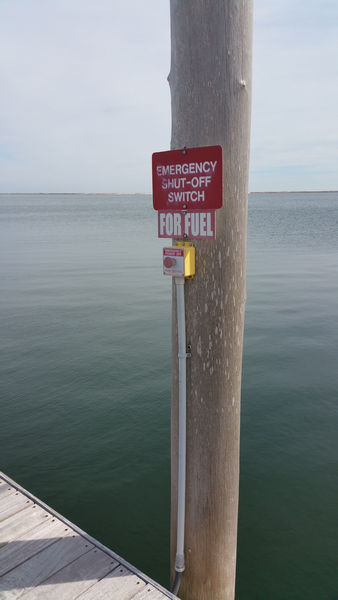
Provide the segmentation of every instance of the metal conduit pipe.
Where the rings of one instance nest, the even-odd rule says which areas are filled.
[[[186,482],[186,361],[187,357],[186,344],[186,331],[185,318],[184,277],[175,277],[177,306],[178,342],[179,378],[179,407],[178,440],[178,488],[177,511],[177,540],[175,566],[176,576],[172,590],[176,595],[180,585],[182,574],[185,569],[184,550],[185,510]]]

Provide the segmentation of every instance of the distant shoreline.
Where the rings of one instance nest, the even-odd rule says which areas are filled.
[[[249,194],[280,194],[285,193],[300,194],[307,193],[305,194],[314,193],[337,193],[338,191],[338,190],[296,190],[298,191],[290,190],[283,190],[279,191],[269,191],[249,192]]]
[[[152,196],[152,193],[140,192],[127,193],[109,192],[0,192],[0,196],[20,195],[25,196],[30,195],[35,196],[42,195],[52,195],[61,196],[70,195],[93,196],[91,195],[100,196]],[[256,194],[301,194],[330,193],[338,193],[338,190],[281,190],[279,191],[261,191],[249,192],[249,195]]]

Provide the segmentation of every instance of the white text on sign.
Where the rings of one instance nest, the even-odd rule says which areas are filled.
[[[215,211],[203,211],[190,212],[184,211],[180,212],[166,211],[158,211],[158,237],[169,238],[175,238],[180,239],[184,238],[195,239],[215,239],[216,235],[215,226]]]
[[[160,165],[156,165],[156,172],[158,176],[173,175],[207,173],[214,172],[217,164],[217,160],[215,161],[193,162],[180,164]]]
[[[155,210],[168,211],[175,211],[186,210],[190,212],[198,211],[205,212],[221,208],[223,203],[222,164],[222,146],[205,146],[207,147],[186,148],[161,152],[153,153],[152,158],[153,205]]]
[[[168,190],[167,202],[172,203],[188,203],[193,202],[201,203],[205,202],[205,191],[208,187],[212,179],[211,175],[195,175],[192,177],[170,177],[170,176],[183,174],[188,176],[192,174],[205,173],[209,173],[213,174],[217,165],[217,161],[205,161],[200,163],[194,162],[190,163],[166,165],[157,165],[156,172],[158,176],[162,177],[161,182],[161,186],[162,190]],[[171,191],[171,190],[183,190],[179,192]]]

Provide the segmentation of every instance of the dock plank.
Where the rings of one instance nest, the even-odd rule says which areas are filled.
[[[152,587],[148,585],[144,588],[131,599],[134,600],[163,600],[164,598],[162,593]]]
[[[6,519],[10,516],[22,510],[28,506],[33,504],[33,502],[24,496],[20,494],[18,496],[14,495],[7,496],[0,501],[0,522]]]
[[[13,487],[8,485],[3,479],[0,479],[0,499],[17,492],[16,488]]]
[[[119,563],[111,557],[94,547],[93,549],[59,571],[54,575],[43,582],[39,587],[34,589],[24,596],[24,600],[55,600],[72,600],[87,590],[117,567]]]
[[[86,592],[79,596],[79,600],[105,600],[109,597],[111,597],[115,600],[131,600],[139,591],[141,589],[146,586],[146,582],[121,565],[120,565],[106,577],[93,586]]]
[[[163,588],[108,548],[39,500],[5,475],[0,472],[0,481],[2,493],[0,497],[0,600],[12,600],[23,597],[23,600],[97,600],[109,598],[116,600],[177,600],[176,596]]]
[[[52,516],[46,513],[46,511],[35,505],[35,510],[32,505],[28,507],[4,520],[1,524],[0,533],[0,547],[9,542],[17,538],[21,535],[31,530],[38,524],[52,518]]]
[[[73,535],[69,535],[52,544],[2,577],[0,581],[0,600],[12,600],[20,597],[45,581],[55,573],[70,563],[74,561],[80,556],[88,552],[93,546],[77,534]]]
[[[61,522],[55,519],[52,519],[38,524],[32,529],[0,548],[0,577],[4,574],[30,558],[45,548],[55,543],[60,539],[69,534],[69,529]]]

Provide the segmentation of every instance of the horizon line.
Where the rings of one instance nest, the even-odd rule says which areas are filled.
[[[41,192],[0,192],[0,196],[5,195],[82,195],[123,196],[134,196],[139,195],[148,196],[152,196],[153,194],[149,192],[83,192],[79,191],[75,192],[48,192],[45,191]],[[249,191],[247,195],[254,194],[269,194],[292,193],[296,194],[305,193],[337,193],[338,189],[331,189],[309,190],[303,189],[305,190],[276,190],[254,191]]]

